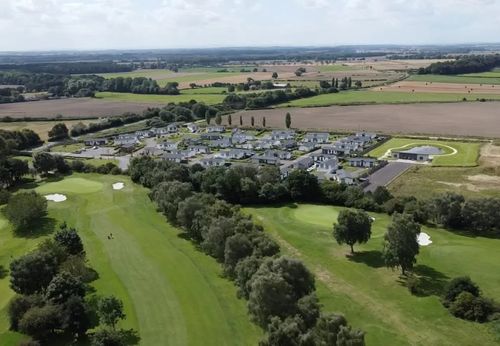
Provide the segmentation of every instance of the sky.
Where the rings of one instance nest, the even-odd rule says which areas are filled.
[[[331,46],[349,44],[437,44],[495,42],[500,41],[500,0],[0,0],[0,51],[133,49],[273,46]]]

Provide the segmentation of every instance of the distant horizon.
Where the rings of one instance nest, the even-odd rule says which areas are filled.
[[[284,45],[236,46],[204,46],[182,47],[167,47],[135,48],[131,47],[127,48],[94,48],[82,49],[62,48],[46,50],[41,49],[25,50],[0,50],[0,54],[36,53],[69,53],[76,52],[80,53],[109,52],[121,52],[136,51],[140,52],[147,51],[173,51],[180,50],[184,51],[205,50],[225,50],[238,49],[242,50],[247,49],[297,49],[331,49],[343,47],[351,48],[358,47],[400,48],[414,48],[437,47],[463,47],[486,46],[498,46],[500,50],[500,41],[496,42],[475,42],[437,43],[408,44],[386,43],[354,44],[322,45]]]
[[[451,45],[463,42],[494,42],[498,40],[498,29],[500,25],[500,2],[488,0],[276,0],[271,2],[262,0],[48,0],[41,1],[24,0],[3,0],[0,15],[0,29],[3,35],[0,50],[4,52],[26,52],[132,50],[180,49],[231,47],[273,47],[278,46],[293,47],[325,47],[349,45],[371,45],[375,42],[390,42],[395,45]],[[488,13],[488,19],[484,19],[484,13]]]

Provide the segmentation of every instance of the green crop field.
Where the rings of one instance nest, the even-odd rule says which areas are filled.
[[[341,208],[313,205],[293,205],[273,208],[249,208],[244,210],[254,216],[255,220],[263,224],[267,232],[280,242],[282,249],[288,254],[304,261],[315,274],[320,302],[324,305],[324,311],[343,312],[351,324],[366,331],[366,345],[492,345],[500,341],[500,335],[494,335],[492,324],[479,324],[454,318],[442,305],[438,294],[449,279],[457,276],[468,275],[479,284],[484,294],[496,300],[500,300],[500,250],[500,240],[462,236],[437,228],[424,228],[423,231],[429,234],[433,243],[429,246],[420,248],[415,272],[427,282],[427,295],[414,297],[403,284],[398,272],[385,268],[381,256],[383,235],[389,222],[389,216],[381,214],[370,214],[376,219],[372,226],[372,237],[367,244],[355,247],[356,254],[350,257],[348,246],[338,246],[332,236],[332,226]]]
[[[494,72],[486,72],[486,74],[482,74],[480,75],[476,74],[454,75],[413,75],[406,79],[408,81],[420,81],[424,82],[447,83],[470,84],[483,84],[496,85],[500,84],[500,73]]]
[[[95,97],[97,98],[105,100],[129,102],[159,103],[165,103],[163,104],[173,103],[188,102],[193,99],[199,102],[203,102],[207,104],[214,104],[221,103],[225,97],[223,94],[198,94],[162,95],[157,95],[124,93],[104,92],[98,92]]]
[[[92,284],[100,295],[114,295],[123,300],[127,318],[119,327],[138,329],[142,345],[255,345],[261,336],[260,329],[249,322],[245,302],[236,298],[236,290],[232,283],[221,277],[221,267],[211,258],[196,250],[194,245],[178,236],[179,232],[168,224],[149,199],[146,189],[134,184],[125,176],[74,175],[57,182],[43,183],[35,189],[42,194],[62,193],[68,196],[67,201],[59,203],[49,202],[49,217],[59,223],[64,221],[78,229],[84,241],[89,263],[99,274],[99,279]],[[44,237],[15,238],[8,224],[0,215],[0,264],[7,268],[12,256],[17,257],[34,248]],[[7,304],[14,294],[9,288],[9,277],[0,278],[0,343],[16,344],[20,336],[9,331],[6,313]],[[112,190],[112,183],[125,182],[124,190]],[[114,239],[107,239],[111,232]]]
[[[464,98],[470,100],[474,100],[483,98],[489,100],[500,100],[500,94],[496,95],[492,94],[477,94],[439,93],[416,93],[364,91],[345,91],[333,94],[324,94],[308,98],[298,99],[279,105],[279,107],[310,107],[336,105],[361,104],[387,104],[410,103],[449,102],[462,102]]]
[[[242,73],[231,68],[230,72],[215,72],[221,68],[196,68],[192,69],[187,69],[184,71],[176,73],[169,70],[159,69],[149,69],[118,73],[109,73],[97,74],[108,79],[121,77],[125,78],[129,77],[130,78],[143,77],[157,80],[160,86],[164,86],[169,82],[194,82],[221,77],[221,78],[239,75]]]
[[[381,157],[391,150],[404,150],[419,146],[425,146],[427,145],[439,147],[443,151],[443,155],[435,156],[432,162],[433,166],[449,166],[468,167],[477,165],[481,143],[475,142],[444,141],[440,140],[414,139],[410,138],[392,138],[392,139],[368,153],[371,157]]]

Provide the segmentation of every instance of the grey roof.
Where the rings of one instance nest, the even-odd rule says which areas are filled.
[[[350,163],[352,161],[365,161],[370,162],[377,161],[377,159],[368,157],[357,157],[353,158],[349,158]]]
[[[439,148],[431,146],[418,146],[420,147],[415,147],[408,150],[400,151],[396,151],[394,152],[401,153],[417,154],[426,155],[436,155],[441,154],[444,152]]]

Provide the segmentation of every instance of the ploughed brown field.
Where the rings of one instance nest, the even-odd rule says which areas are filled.
[[[111,101],[87,98],[73,98],[69,99],[49,100],[40,101],[0,104],[0,117],[9,116],[13,118],[34,117],[39,117],[54,118],[58,115],[62,115],[66,118],[73,117],[101,117],[121,115],[126,112],[135,112],[140,113],[149,107],[162,106],[161,104],[147,103],[123,102]]]
[[[354,131],[363,130],[391,134],[418,134],[500,138],[500,103],[496,102],[471,103],[420,104],[386,105],[342,106],[307,108],[288,108],[264,110],[242,111],[232,116],[234,123],[239,123],[239,115],[243,117],[244,125],[249,126],[251,122],[251,117],[254,116],[256,125],[262,124],[262,117],[266,116],[266,125],[270,127],[283,128],[285,124],[285,114],[290,111],[292,118],[292,128],[337,131]]]
[[[500,85],[485,84],[457,83],[443,83],[431,82],[409,81],[403,81],[382,87],[376,87],[371,90],[376,91],[385,91],[415,92],[438,93],[481,94],[500,94]]]

